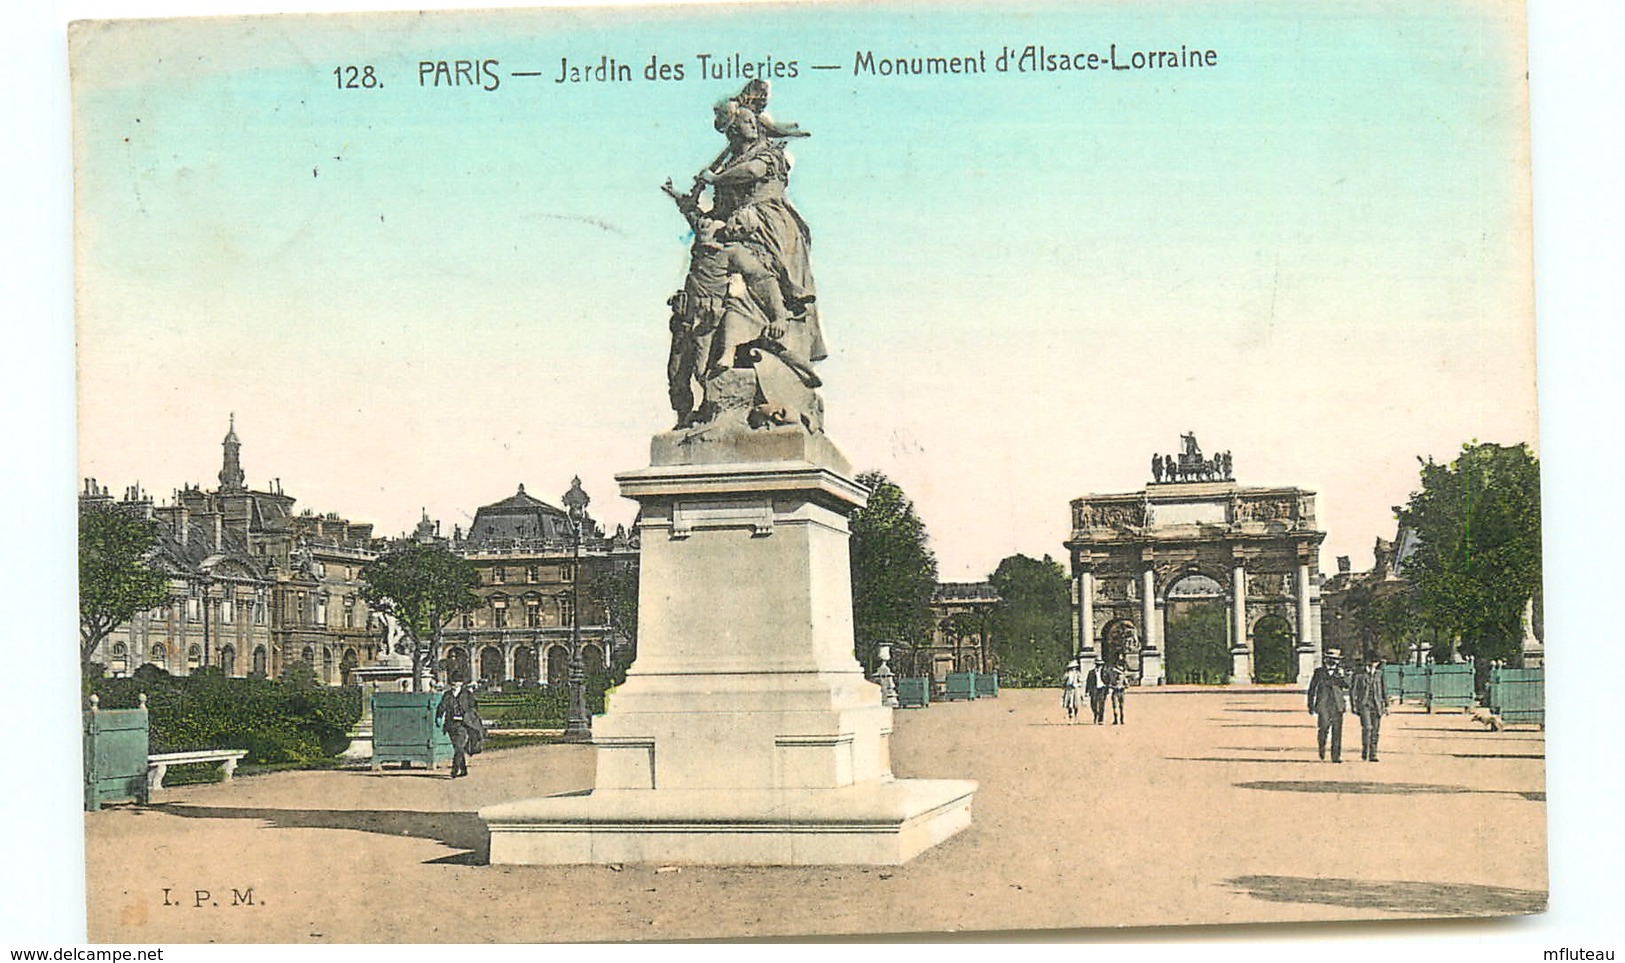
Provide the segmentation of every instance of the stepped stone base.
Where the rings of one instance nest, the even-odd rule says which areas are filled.
[[[830,789],[717,791],[705,790],[602,790],[502,803],[479,811],[490,830],[490,861],[493,865],[642,863],[756,865],[899,865],[970,825],[975,782],[959,780],[890,780]]]

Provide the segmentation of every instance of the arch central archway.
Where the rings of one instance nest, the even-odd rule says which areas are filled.
[[[1220,685],[1230,681],[1232,667],[1227,627],[1229,615],[1226,609],[1224,587],[1215,580],[1199,573],[1191,573],[1181,577],[1169,586],[1165,607],[1165,679],[1170,684]]]
[[[1297,660],[1295,654],[1292,627],[1287,619],[1278,615],[1269,615],[1259,620],[1253,628],[1254,662],[1254,676],[1256,682],[1267,684],[1282,684],[1297,681]]]

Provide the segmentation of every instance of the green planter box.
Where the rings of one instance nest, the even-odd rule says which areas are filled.
[[[1401,698],[1403,689],[1402,674],[1405,666],[1397,664],[1383,664],[1382,669],[1383,679],[1386,693],[1391,698]]]
[[[84,714],[83,748],[85,780],[84,804],[86,811],[98,811],[104,802],[132,800],[145,804],[149,800],[147,779],[149,736],[149,719],[143,694],[141,709],[98,710],[93,696],[91,710]]]
[[[452,746],[449,738],[435,721],[435,712],[441,697],[441,693],[379,692],[373,695],[373,745],[372,768],[377,769],[386,763],[420,763],[432,769],[452,758]]]
[[[1434,664],[1428,666],[1426,705],[1428,712],[1440,707],[1456,707],[1465,708],[1474,702],[1474,665],[1469,662],[1462,664]]]
[[[975,682],[976,698],[990,697],[996,698],[999,693],[998,677],[996,673],[975,673]]]
[[[1529,724],[1544,725],[1544,696],[1543,669],[1535,668],[1516,669],[1510,668],[1494,668],[1491,672],[1487,698],[1489,709],[1506,724]]]
[[[920,708],[929,707],[931,686],[930,679],[923,677],[901,678],[897,680],[897,694],[900,708]]]
[[[951,673],[946,676],[944,701],[974,700],[977,696],[977,678],[975,673]]]
[[[1402,701],[1425,701],[1428,693],[1428,665],[1420,665],[1408,664],[1401,667],[1401,682],[1397,694]]]

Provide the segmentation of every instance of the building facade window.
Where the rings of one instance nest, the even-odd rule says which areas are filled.
[[[505,567],[498,566],[492,570],[493,578],[493,582],[497,584],[505,584],[507,580],[506,571]]]
[[[493,626],[500,629],[508,627],[507,616],[507,600],[503,598],[495,598],[491,600],[492,611]]]
[[[317,604],[315,620],[318,626],[326,626],[328,623],[328,608],[329,598],[328,593],[322,592],[317,597]]]
[[[233,624],[235,621],[235,594],[228,592],[222,600],[220,608],[220,621],[226,624]]]
[[[541,613],[540,600],[535,598],[527,598],[525,601],[526,613],[526,626],[530,628],[538,628],[543,625]]]
[[[563,595],[559,597],[559,607],[561,615],[561,624],[565,625],[569,625],[573,623],[574,615],[574,599],[567,595]]]
[[[527,580],[532,583],[537,583],[541,581],[540,572],[540,566],[536,565],[530,565],[527,569]]]
[[[565,582],[570,582],[574,580],[575,573],[573,565],[566,564],[561,566],[560,571],[561,580]]]
[[[201,621],[202,609],[201,599],[196,596],[189,596],[186,601],[186,610],[187,620],[191,622],[197,622]]]
[[[349,629],[355,627],[355,600],[353,596],[346,595],[343,600],[343,627]]]

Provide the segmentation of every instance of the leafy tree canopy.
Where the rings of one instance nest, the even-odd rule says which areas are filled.
[[[1405,575],[1415,584],[1423,618],[1440,633],[1460,641],[1460,652],[1484,661],[1517,659],[1520,653],[1521,621],[1526,603],[1540,592],[1541,558],[1539,465],[1526,445],[1506,446],[1476,442],[1465,445],[1456,460],[1445,466],[1428,460],[1421,466],[1421,488],[1400,512],[1400,522],[1416,531],[1419,545],[1405,564]]]
[[[480,606],[482,599],[473,591],[481,584],[477,568],[467,560],[456,555],[443,545],[414,543],[384,555],[365,566],[361,573],[363,598],[375,609],[388,613],[399,621],[403,629],[413,641],[414,685],[418,685],[425,663],[432,664],[439,647],[444,627],[455,617]]]
[[[937,561],[929,546],[925,527],[905,493],[882,473],[873,471],[860,474],[856,480],[873,491],[866,507],[855,512],[850,521],[854,627],[859,657],[867,666],[870,654],[879,643],[927,644],[931,636],[932,616],[930,606],[937,583]]]
[[[1018,554],[1003,559],[988,579],[999,597],[991,612],[992,634],[998,645],[1000,676],[1010,684],[1047,684],[1060,676],[1071,654],[1071,599],[1069,582],[1061,565],[1047,554],[1040,560]]]
[[[156,522],[103,506],[83,506],[79,513],[79,603],[82,665],[88,665],[92,652],[107,635],[138,613],[165,603],[169,594],[169,579],[149,566],[146,560],[156,543],[158,535]]]

